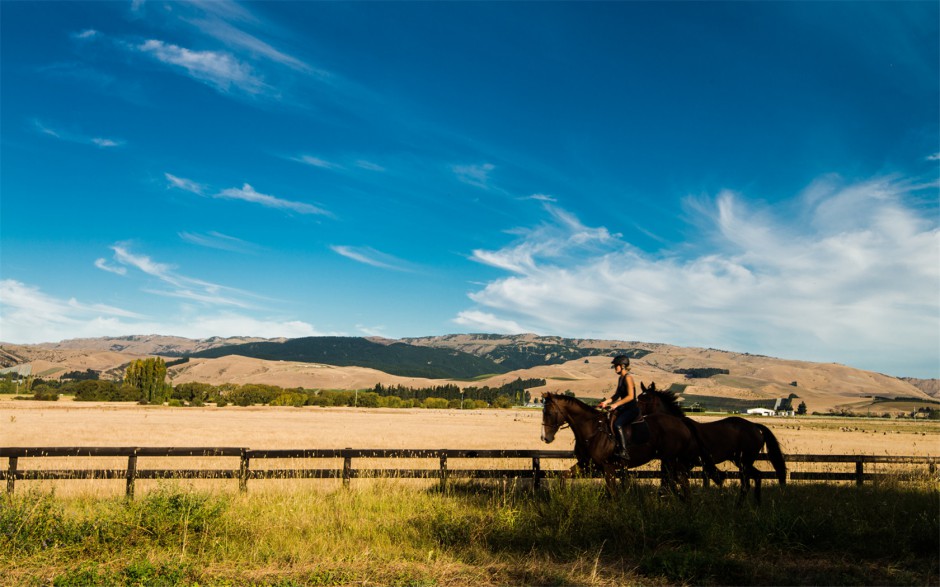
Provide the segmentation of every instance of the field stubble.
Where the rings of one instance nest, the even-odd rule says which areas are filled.
[[[572,432],[563,429],[552,445],[540,442],[540,410],[460,410],[257,407],[200,407],[178,408],[124,404],[63,401],[53,403],[0,400],[0,446],[241,447],[256,449],[543,449],[566,450],[573,448]],[[940,421],[803,417],[799,418],[758,418],[778,436],[785,454],[854,454],[904,456],[940,456]],[[140,457],[138,469],[238,469],[237,457]],[[126,468],[126,458],[48,458],[20,459],[19,469]],[[61,494],[85,491],[106,495],[124,491],[122,480],[17,482],[54,487]],[[252,469],[341,468],[341,459],[274,459],[252,462]],[[354,468],[437,468],[437,459],[407,459],[385,460],[355,459]],[[527,461],[477,459],[449,461],[448,468],[526,468],[532,465]],[[340,482],[335,480],[252,480],[252,490],[297,484],[315,485],[330,490]],[[852,471],[853,464],[799,464],[801,470]],[[238,488],[235,480],[196,481],[201,486],[226,490]],[[569,468],[573,460],[542,460],[545,470]],[[868,466],[868,472],[891,472],[891,465]],[[154,481],[138,481],[139,492],[156,485]],[[712,421],[718,416],[695,416],[697,420]],[[425,487],[429,481],[411,481]],[[771,470],[765,461],[758,467]],[[721,468],[734,470],[727,462]]]
[[[564,489],[550,481],[545,492],[531,493],[526,482],[452,482],[443,493],[435,480],[357,479],[345,490],[339,480],[251,480],[248,494],[239,494],[236,480],[138,481],[136,500],[123,500],[123,480],[17,482],[16,494],[0,510],[0,572],[11,585],[163,584],[168,585],[479,585],[534,584],[578,585],[771,584],[936,584],[939,516],[936,479],[922,478],[855,487],[851,484],[764,484],[764,506],[735,509],[736,481],[719,490],[697,490],[689,503],[660,499],[653,483],[637,483],[615,501],[604,500],[600,482],[575,483]],[[172,408],[129,405],[1,401],[0,406],[0,446],[241,446],[256,449],[337,448],[571,449],[574,440],[566,430],[552,446],[539,442],[540,414],[537,410],[377,410],[334,408]],[[789,418],[765,419],[789,453],[937,455],[940,426],[932,422]],[[140,458],[139,468],[238,468],[237,458]],[[125,468],[127,459],[21,459],[19,468]],[[338,467],[341,463],[293,459],[252,463],[252,468]],[[392,464],[362,459],[355,468],[390,466],[436,468],[436,459],[404,460]],[[472,462],[472,467],[528,467],[529,462]]]

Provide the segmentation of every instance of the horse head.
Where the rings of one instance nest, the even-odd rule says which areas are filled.
[[[637,400],[640,406],[641,413],[646,414],[662,413],[680,417],[684,416],[684,410],[680,404],[679,399],[674,392],[667,390],[658,390],[654,381],[648,387],[641,381],[641,394],[638,395]]]
[[[566,422],[565,414],[561,408],[555,400],[556,395],[546,392],[543,395],[542,425],[541,440],[547,443],[553,442],[556,433]]]

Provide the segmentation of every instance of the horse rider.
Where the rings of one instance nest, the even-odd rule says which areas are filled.
[[[616,455],[624,459],[628,459],[627,448],[631,434],[630,424],[638,419],[640,413],[634,381],[630,373],[630,362],[628,357],[624,355],[619,355],[613,358],[611,367],[618,376],[618,382],[615,392],[609,399],[605,398],[598,404],[602,408],[610,408],[615,415],[614,424],[614,429],[620,442]]]

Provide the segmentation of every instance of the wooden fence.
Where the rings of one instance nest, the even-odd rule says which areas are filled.
[[[0,480],[7,480],[7,494],[13,494],[16,480],[91,479],[126,479],[126,495],[133,499],[136,479],[238,479],[240,491],[247,491],[248,480],[257,479],[341,479],[347,487],[353,478],[387,477],[418,479],[438,479],[443,489],[450,479],[531,479],[536,489],[544,479],[557,477],[567,469],[543,469],[542,461],[575,459],[572,450],[472,450],[450,449],[427,450],[375,449],[293,449],[259,450],[236,447],[0,447],[0,458],[8,458],[8,466],[0,472]],[[893,474],[866,472],[865,466],[879,464],[899,466],[908,471],[926,468],[931,476],[935,475],[940,457],[854,455],[809,455],[785,454],[788,467],[788,480],[817,481],[854,481],[857,485]],[[21,460],[48,457],[127,457],[127,468],[75,469],[20,469]],[[138,467],[139,457],[238,457],[238,469],[143,469]],[[251,468],[252,464],[267,459],[299,459],[342,460],[342,465],[322,468]],[[435,468],[353,468],[353,459],[383,460],[410,459],[437,460]],[[524,468],[498,468],[472,469],[451,467],[451,463],[481,459],[521,459],[532,465]],[[795,463],[854,463],[854,471],[800,471],[793,468]],[[627,472],[634,478],[654,479],[660,477],[660,470],[640,469]],[[772,471],[762,471],[762,479],[776,479]],[[730,471],[727,476],[734,479],[738,472]],[[702,475],[705,485],[709,481]],[[768,460],[762,454],[760,460]]]

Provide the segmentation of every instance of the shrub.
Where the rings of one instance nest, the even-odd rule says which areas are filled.
[[[171,397],[192,403],[199,401],[203,402],[208,401],[213,397],[218,397],[218,390],[213,386],[209,384],[198,382],[190,382],[177,385],[173,389]]]
[[[246,384],[233,391],[229,392],[226,396],[227,400],[232,403],[239,406],[248,406],[258,404],[267,405],[279,395],[283,393],[283,389],[275,386],[255,384]]]
[[[181,492],[170,489],[162,488],[156,491],[148,493],[144,499],[129,505],[127,513],[136,530],[142,530],[149,537],[165,544],[176,544],[187,534],[194,536],[202,532],[208,532],[219,519],[227,507],[227,501],[223,498],[192,492]]]
[[[45,385],[39,385],[34,388],[34,393],[32,399],[38,401],[56,401],[59,399],[59,395],[56,390],[52,389]]]
[[[284,393],[274,398],[270,403],[271,406],[285,406],[302,407],[307,403],[308,397],[306,394],[298,393]]]
[[[403,407],[403,401],[400,397],[396,396],[385,396],[379,398],[378,408],[379,407],[400,408]]]

